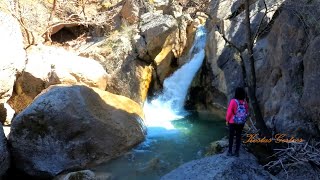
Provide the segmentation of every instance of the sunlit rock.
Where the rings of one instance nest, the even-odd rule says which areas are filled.
[[[81,57],[62,49],[44,46],[34,46],[28,53],[28,61],[24,71],[15,84],[15,92],[9,103],[16,112],[19,112],[32,102],[35,97],[43,90],[53,84],[83,84],[92,87],[96,87],[105,90],[108,78],[106,73],[102,66],[97,62],[91,59]]]

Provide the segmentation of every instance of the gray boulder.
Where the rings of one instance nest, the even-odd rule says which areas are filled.
[[[4,133],[3,128],[0,122],[0,178],[1,180],[1,176],[6,172],[10,165],[10,159],[9,152],[7,146],[7,140]]]
[[[263,169],[263,167],[259,165],[255,157],[251,154],[241,149],[240,153],[240,157],[229,157],[224,154],[221,154],[189,162],[177,168],[161,178],[161,180],[185,180],[189,179],[196,180],[210,180],[214,179],[233,180],[262,180],[277,179],[269,173]]]
[[[147,46],[148,53],[151,57],[151,59],[153,59],[159,54],[166,39],[172,32],[178,28],[178,23],[176,19],[173,16],[169,15],[163,15],[160,13],[156,13],[149,12],[151,13],[146,13],[141,16],[140,30],[141,34],[145,39]]]
[[[51,86],[35,99],[34,102],[23,111],[13,120],[9,140],[14,163],[19,169],[32,176],[44,178],[49,178],[55,176],[63,171],[78,169],[84,169],[109,160],[120,155],[135,145],[143,141],[145,130],[142,120],[144,116],[141,107],[133,101],[125,97],[116,95],[96,88],[91,88],[84,86]]]

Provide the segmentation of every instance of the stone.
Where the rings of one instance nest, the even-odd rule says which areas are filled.
[[[241,149],[240,153],[240,157],[236,157],[232,156],[230,157],[226,156],[226,152],[223,154],[216,155],[197,160],[192,161],[182,165],[176,169],[163,176],[160,180],[177,180],[192,179],[196,180],[211,179],[247,179],[251,180],[258,179],[278,179],[272,175],[268,172],[260,165],[258,163],[255,157],[251,154],[242,149]]]
[[[319,120],[320,114],[320,94],[318,90],[320,87],[320,81],[319,83],[320,74],[319,69],[320,67],[318,61],[319,63],[320,52],[319,54],[320,42],[320,35],[313,40],[311,41],[304,57],[303,64],[304,70],[303,72],[303,89],[299,89],[300,91],[302,90],[303,92],[301,100],[301,105],[306,109],[307,113],[311,118],[315,124],[317,124],[319,131],[320,129],[320,118]],[[298,87],[298,88],[302,88],[302,87]]]
[[[106,73],[102,66],[97,62],[91,59],[81,57],[74,54],[63,49],[39,45],[31,48],[28,53],[28,63],[27,63],[24,71],[15,84],[15,92],[13,96],[9,101],[9,103],[14,110],[18,113],[22,111],[26,106],[30,104],[33,100],[41,91],[54,84],[83,84],[92,87],[96,87],[105,90],[108,78]]]
[[[107,90],[113,93],[125,96],[135,101],[141,105],[142,106],[147,97],[148,92],[152,76],[152,67],[146,63],[142,61],[136,59],[136,60],[129,61],[125,63],[119,71],[115,73],[115,75],[111,77],[107,84]]]
[[[122,17],[127,21],[132,24],[137,22],[139,19],[139,11],[140,7],[139,6],[138,1],[134,0],[126,0],[120,12]]]
[[[11,131],[9,135],[9,142],[11,146],[12,157],[17,169],[34,177],[43,178],[51,178],[64,171],[68,171],[76,169],[85,169],[109,160],[122,154],[145,139],[145,127],[143,122],[144,116],[143,112],[139,104],[125,97],[117,95],[95,88],[90,88],[86,86],[75,85],[73,86],[61,85],[59,86],[51,86],[40,94],[26,109],[16,116],[12,122]]]
[[[0,125],[0,178],[5,174],[8,169],[10,165],[10,157],[7,145],[7,140],[4,133],[3,128],[1,122]]]
[[[157,12],[150,12],[143,14],[141,17],[140,30],[141,34],[145,39],[147,45],[147,49],[148,53],[151,57],[151,59],[153,59],[159,54],[166,39],[172,32],[178,28],[178,24],[176,20],[173,16],[169,15],[162,15],[161,13]]]
[[[26,60],[26,53],[24,49],[22,34],[20,28],[19,24],[15,18],[8,14],[0,11],[0,36],[1,40],[0,45],[1,52],[0,57],[1,61],[0,62],[0,104],[6,103],[11,96],[13,91],[14,83],[16,81],[16,77],[22,72],[25,66]]]
[[[228,139],[226,138],[228,137],[225,137],[220,140],[216,141],[215,141],[211,143],[206,151],[206,156],[210,156],[224,152],[225,148],[228,147],[229,143]]]
[[[136,32],[136,28],[132,26],[127,27],[127,31],[115,32],[106,39],[99,42],[87,48],[81,55],[87,57],[93,58],[101,64],[105,70],[109,78],[108,78],[106,90],[115,94],[125,96],[133,100],[142,105],[146,98],[153,70],[147,57],[146,45],[144,39]]]
[[[193,39],[188,42],[187,38],[188,34],[187,33],[187,27],[189,22],[190,24],[190,21],[187,16],[179,16],[179,18],[176,18],[176,22],[178,23],[178,27],[169,34],[165,38],[160,50],[161,50],[154,58],[154,62],[156,66],[157,79],[162,83],[163,83],[164,79],[170,75],[177,67],[178,62],[176,59],[181,57],[181,56],[189,53],[186,53],[190,50],[191,46],[187,46],[190,44],[186,44],[193,41]],[[149,56],[153,50],[148,49],[148,47],[147,47]],[[148,46],[148,40],[147,42],[147,46]]]

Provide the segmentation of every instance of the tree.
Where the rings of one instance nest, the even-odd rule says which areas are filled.
[[[246,45],[245,49],[238,47],[225,37],[224,33],[220,31],[220,33],[225,41],[238,51],[240,55],[241,63],[242,70],[245,83],[246,88],[247,86],[249,98],[252,109],[253,115],[256,121],[256,127],[260,130],[260,135],[270,137],[271,134],[268,129],[264,121],[258,101],[256,95],[256,81],[255,64],[255,60],[253,54],[253,50],[254,42],[258,35],[261,29],[262,22],[268,11],[266,3],[264,2],[265,9],[265,13],[261,20],[257,30],[253,35],[251,28],[250,15],[250,7],[249,0],[245,0],[243,8],[245,14],[244,25],[245,23],[246,41]],[[244,58],[243,53],[246,48],[248,54],[248,58]]]
[[[255,62],[253,54],[253,49],[254,39],[252,38],[250,18],[249,0],[245,0],[245,22],[247,38],[246,41],[246,46],[248,53],[249,58],[248,61],[248,67],[246,67],[246,73],[249,73],[245,75],[248,78],[246,78],[248,89],[248,93],[251,105],[253,109],[253,114],[256,120],[258,130],[259,129],[260,129],[263,135],[269,136],[270,134],[266,125],[263,119],[263,117],[258,102],[256,95],[256,78],[255,67],[254,62]],[[266,5],[265,3],[265,7],[267,7]]]

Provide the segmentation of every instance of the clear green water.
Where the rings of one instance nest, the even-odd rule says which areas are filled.
[[[163,127],[148,127],[148,133],[145,141],[123,156],[111,161],[96,168],[94,171],[98,173],[107,172],[112,174],[112,179],[119,180],[156,180],[161,178],[162,176],[186,162],[204,157],[205,152],[210,142],[221,139],[222,137],[226,135],[225,125],[224,121],[213,116],[207,116],[191,115],[182,119],[173,121],[172,122],[174,129],[167,129]]]

